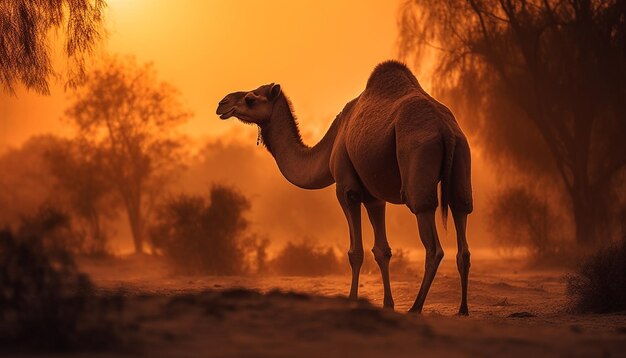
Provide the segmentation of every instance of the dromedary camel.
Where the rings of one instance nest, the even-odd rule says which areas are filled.
[[[409,311],[421,312],[429,289],[444,254],[437,233],[435,223],[435,210],[438,204],[437,185],[441,180],[441,207],[445,225],[448,205],[452,212],[457,233],[458,251],[456,259],[461,281],[462,296],[459,314],[468,315],[467,291],[470,262],[470,254],[466,238],[466,220],[473,207],[470,177],[470,151],[468,143],[450,110],[425,92],[409,69],[404,64],[389,60],[377,66],[372,73],[363,92],[343,108],[319,143],[311,148],[303,143],[290,103],[278,84],[264,85],[252,91],[230,93],[218,104],[217,113],[223,120],[234,116],[244,122],[259,125],[259,137],[275,159],[282,174],[292,183],[304,189],[320,189],[336,183],[336,195],[349,223],[350,245],[348,256],[352,269],[350,298],[357,299],[359,275],[364,255],[361,230],[361,203],[365,207],[374,230],[375,242],[372,251],[381,271],[384,288],[384,307],[393,308],[394,304],[390,287],[389,270],[391,250],[386,237],[385,220],[385,202],[407,205],[417,218],[419,234],[426,251],[425,272],[417,298]]]

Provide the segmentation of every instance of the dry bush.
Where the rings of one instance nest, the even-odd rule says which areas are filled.
[[[502,249],[512,249],[523,248],[529,250],[533,258],[548,258],[558,256],[563,249],[560,235],[556,229],[558,219],[547,202],[532,192],[522,187],[512,187],[506,189],[497,195],[493,200],[489,214],[490,227],[493,234],[495,244]]]
[[[390,262],[390,275],[393,276],[397,275],[400,276],[413,276],[417,274],[417,265],[409,260],[408,254],[408,250],[404,249],[392,249],[392,256]],[[379,268],[372,254],[366,252],[361,272],[368,274],[380,274]]]
[[[626,238],[619,244],[613,245],[600,250],[583,262],[575,274],[567,277],[567,291],[570,298],[570,306],[574,311],[581,312],[606,313],[626,310]]]
[[[35,240],[37,244],[41,244],[45,251],[52,254],[63,254],[78,251],[81,245],[80,238],[72,229],[71,222],[71,218],[67,213],[55,206],[49,203],[43,203],[33,215],[25,215],[21,217],[18,235],[29,240]]]
[[[390,271],[392,274],[405,275],[409,275],[413,276],[417,274],[417,266],[415,263],[411,262],[408,256],[408,250],[402,249],[398,249],[393,251],[393,255],[390,264]]]
[[[337,255],[333,248],[311,244],[312,239],[304,239],[297,242],[288,242],[268,264],[269,270],[277,274],[299,276],[319,276],[335,274],[349,274],[351,271],[347,255]],[[415,265],[408,259],[408,251],[403,249],[393,250],[393,255],[390,262],[390,271],[392,275],[416,275]],[[379,274],[379,268],[371,253],[365,252],[363,264],[361,268],[361,274]]]
[[[42,244],[46,250],[51,250],[54,252],[65,252],[78,255],[97,257],[105,257],[109,254],[105,246],[100,246],[99,243],[94,243],[93,237],[87,235],[81,226],[75,223],[82,221],[81,218],[49,202],[43,202],[33,215],[22,215],[19,226],[18,233],[21,237],[41,236]]]
[[[241,245],[242,237],[247,227],[247,220],[243,217],[250,207],[249,200],[233,188],[216,185],[211,190],[208,198],[196,195],[180,195],[167,200],[158,210],[155,224],[150,228],[150,237],[155,250],[169,259],[175,268],[179,271],[191,274],[208,274],[227,275],[240,274],[246,272],[245,252]]]
[[[267,250],[270,244],[270,240],[265,236],[260,236],[256,234],[252,234],[241,241],[241,246],[243,250],[246,261],[245,264],[249,273],[263,274],[267,274],[269,270],[268,265],[268,254]]]
[[[60,351],[109,347],[115,338],[114,324],[105,317],[109,301],[97,299],[94,295],[92,285],[88,277],[80,273],[71,255],[58,240],[63,234],[68,232],[68,220],[60,214],[50,210],[42,210],[36,215],[23,219],[21,226],[16,232],[8,229],[0,230],[0,342],[5,350],[18,349]]]
[[[298,242],[289,242],[279,251],[277,256],[269,262],[270,269],[277,274],[295,276],[319,276],[333,274],[344,273],[346,269],[342,262],[336,256],[332,248],[328,247],[316,246],[310,243],[309,240],[302,240]]]

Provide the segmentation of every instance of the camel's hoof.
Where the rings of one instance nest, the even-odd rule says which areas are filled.
[[[465,317],[469,316],[469,312],[467,307],[463,308],[461,308],[458,313],[457,315],[460,316],[465,316]]]
[[[392,298],[384,298],[383,301],[383,308],[388,309],[389,309],[393,310],[395,305],[395,304]]]
[[[416,314],[421,315],[422,311],[422,309],[420,308],[412,307],[406,312],[412,314]]]

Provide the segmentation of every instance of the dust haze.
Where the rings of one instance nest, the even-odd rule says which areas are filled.
[[[112,354],[251,356],[316,356],[338,352],[364,357],[432,355],[592,356],[621,354],[626,340],[626,146],[623,104],[626,98],[626,10],[621,1],[528,1],[458,0],[434,3],[426,0],[370,1],[234,2],[102,1],[82,0],[45,3],[21,0],[0,6],[0,52],[0,352],[8,354]],[[469,317],[457,317],[462,292],[455,225],[444,228],[437,208],[436,227],[445,254],[421,314],[408,314],[429,266],[416,219],[406,205],[387,205],[385,224],[391,250],[390,275],[395,307],[389,309],[380,265],[371,253],[375,236],[365,208],[361,208],[364,254],[357,297],[347,297],[351,291],[350,232],[334,186],[318,190],[303,190],[290,183],[279,170],[275,158],[258,139],[257,126],[219,118],[214,112],[222,96],[235,90],[252,90],[260,84],[278,83],[291,102],[304,143],[311,146],[321,140],[346,103],[362,92],[375,65],[390,59],[403,61],[428,93],[451,109],[471,147],[473,210],[468,220],[467,235],[472,260],[468,295]]]

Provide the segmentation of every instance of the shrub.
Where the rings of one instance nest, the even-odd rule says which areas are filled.
[[[574,311],[583,312],[606,313],[626,310],[626,238],[619,244],[610,246],[599,251],[590,257],[580,266],[575,275],[567,276],[567,290],[570,300],[570,306]]]
[[[60,237],[67,232],[68,221],[66,217],[50,209],[42,209],[37,215],[23,219],[20,227],[16,233],[8,229],[0,230],[0,341],[4,347],[24,347],[30,349],[55,350],[71,350],[79,348],[100,348],[109,343],[113,336],[111,327],[104,317],[104,310],[93,294],[93,287],[88,277],[80,273],[71,255],[60,242]]]
[[[69,252],[80,252],[82,245],[81,237],[72,230],[72,222],[71,218],[67,213],[48,203],[44,203],[38,209],[35,214],[22,216],[18,230],[18,235],[25,240],[32,241],[31,245],[41,245],[46,252],[51,255],[60,254],[69,256]]]
[[[155,223],[150,230],[150,236],[153,246],[157,252],[168,258],[176,269],[185,273],[200,274],[238,274],[246,271],[245,254],[241,244],[242,236],[247,227],[247,221],[243,216],[250,206],[248,199],[235,190],[224,186],[214,186],[211,190],[208,198],[196,195],[187,195],[183,194],[168,200],[158,209]]]
[[[275,258],[271,260],[269,264],[272,270],[279,274],[285,275],[302,276],[315,276],[335,274],[344,272],[344,268],[331,248],[327,248],[313,245],[307,241],[301,240],[299,243],[289,242],[280,250]]]
[[[312,239],[304,239],[298,242],[288,242],[268,264],[270,270],[277,274],[299,276],[320,276],[334,274],[349,274],[351,271],[347,255],[337,255],[335,251],[331,247],[318,246],[311,243]],[[393,250],[393,254],[390,264],[390,271],[392,275],[415,275],[416,271],[408,258],[408,251],[403,249]],[[361,274],[379,274],[379,268],[371,253],[364,252],[364,260],[361,269]]]
[[[408,254],[408,250],[402,249],[392,249],[392,256],[390,262],[390,274],[392,277],[397,275],[400,276],[413,276],[417,274],[417,266],[409,260]],[[361,271],[363,273],[376,275],[380,273],[379,267],[371,253],[365,252],[364,262]]]
[[[246,266],[249,272],[249,273],[264,274],[268,273],[268,249],[270,242],[267,237],[253,234],[241,241],[241,245],[246,259]]]
[[[500,247],[506,249],[527,248],[535,258],[541,257],[554,256],[562,249],[554,229],[557,218],[546,201],[541,199],[535,194],[522,187],[507,188],[494,199],[489,213],[490,227],[494,235],[495,243]]]

